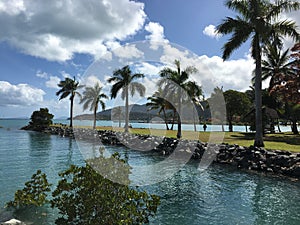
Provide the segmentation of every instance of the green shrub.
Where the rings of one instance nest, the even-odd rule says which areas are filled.
[[[56,188],[52,193],[51,207],[59,209],[59,217],[55,223],[59,225],[90,225],[95,224],[99,225],[132,224],[144,224],[149,222],[149,218],[155,215],[161,199],[155,195],[150,195],[144,191],[139,191],[128,186],[119,183],[115,183],[109,179],[119,179],[117,180],[129,185],[129,179],[130,167],[124,160],[120,159],[119,154],[115,154],[113,157],[107,158],[101,157],[88,160],[86,166],[79,166],[71,165],[70,168],[59,174],[60,179]],[[17,191],[13,202],[7,204],[14,207],[32,204],[38,206],[48,202],[46,199],[46,193],[50,190],[46,175],[38,171],[37,175],[33,175],[32,180],[26,183],[26,187],[21,191]],[[107,175],[108,179],[103,177],[100,173],[95,171],[101,169],[101,173]]]
[[[48,202],[47,197],[47,192],[50,192],[50,188],[51,184],[49,184],[45,174],[43,173],[39,170],[38,169],[36,173],[32,175],[31,180],[25,183],[25,187],[21,190],[19,190],[15,192],[14,201],[11,201],[7,203],[8,208],[9,207],[13,207],[20,208],[28,206],[41,206]]]

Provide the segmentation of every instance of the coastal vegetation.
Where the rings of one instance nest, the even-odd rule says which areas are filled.
[[[182,71],[179,60],[175,60],[174,63],[176,67],[175,70],[167,67],[161,70],[159,74],[161,78],[159,82],[158,81],[158,86],[163,88],[169,91],[164,93],[166,99],[172,99],[174,94],[175,94],[174,104],[176,104],[177,112],[177,123],[178,125],[177,138],[181,138],[182,134],[181,128],[182,118],[181,120],[182,112],[182,102],[184,98],[193,97],[195,98],[196,94],[201,94],[200,88],[194,83],[195,86],[192,86],[192,83],[190,83],[189,78],[190,74],[198,72],[196,68],[192,66],[189,66]],[[188,96],[188,89],[192,96]]]
[[[255,61],[255,108],[256,112],[255,117],[255,125],[256,129],[254,145],[257,146],[264,146],[263,137],[262,99],[261,95],[262,83],[262,55],[269,44],[275,45],[277,47],[282,47],[282,37],[289,36],[296,40],[300,39],[297,31],[295,22],[288,20],[279,20],[279,15],[283,12],[288,12],[300,9],[300,3],[298,2],[285,0],[286,1],[277,1],[275,2],[259,0],[246,1],[246,0],[237,1],[227,0],[225,4],[230,9],[238,13],[237,18],[227,17],[217,28],[218,33],[226,35],[228,34],[232,34],[232,36],[223,48],[223,59],[225,60],[229,58],[233,51],[239,47],[249,39],[251,38],[252,56]]]
[[[22,128],[22,129],[27,130],[42,131],[46,128],[50,126],[53,122],[52,120],[54,116],[54,115],[48,112],[50,111],[46,108],[40,108],[40,110],[36,111],[33,112],[30,119],[32,119],[31,120],[28,125]]]
[[[65,125],[53,125],[53,116],[46,107],[33,112],[29,124],[25,129],[56,134],[74,138],[73,121],[74,100],[76,96],[80,97],[79,104],[83,104],[83,110],[92,111],[93,129],[78,128],[89,138],[101,139],[104,144],[121,145],[125,139],[128,143],[133,141],[143,147],[158,143],[152,150],[167,156],[171,155],[179,144],[185,144],[175,155],[179,157],[183,154],[189,154],[198,160],[202,158],[205,151],[215,155],[214,162],[231,165],[243,169],[274,173],[300,178],[300,138],[298,128],[300,117],[300,44],[296,43],[289,56],[289,50],[283,50],[283,37],[290,36],[296,41],[300,41],[295,22],[288,20],[278,20],[281,13],[300,9],[300,3],[286,0],[281,1],[247,0],[226,0],[226,6],[239,14],[234,18],[228,17],[216,28],[219,34],[232,35],[223,48],[223,60],[227,60],[236,49],[249,40],[251,44],[251,54],[255,62],[255,68],[253,80],[254,86],[244,92],[233,90],[223,90],[223,87],[215,87],[209,98],[204,98],[201,86],[191,79],[191,75],[196,73],[197,69],[191,65],[182,70],[180,59],[176,59],[173,66],[163,68],[159,73],[158,90],[147,98],[146,108],[148,113],[152,110],[152,116],[148,120],[160,115],[166,126],[166,130],[131,128],[130,123],[129,106],[129,97],[134,96],[136,92],[141,96],[145,96],[146,88],[140,81],[144,78],[144,74],[136,72],[132,64],[115,70],[107,82],[112,84],[109,96],[114,100],[120,92],[125,105],[113,108],[108,115],[118,119],[119,127],[97,127],[96,122],[99,117],[99,104],[103,112],[106,107],[105,101],[108,97],[99,83],[84,87],[76,78],[66,78],[58,83],[59,89],[56,93],[60,100],[70,97],[70,121],[69,128]],[[55,224],[142,224],[149,223],[149,219],[156,214],[161,198],[130,186],[129,174],[131,167],[117,152],[107,159],[99,149],[100,156],[86,160],[84,166],[73,165],[59,174],[59,182],[53,191],[46,175],[38,170],[25,185],[24,189],[16,191],[14,200],[7,203],[8,207],[19,209],[30,207],[39,207],[47,204],[60,212]],[[223,130],[218,133],[225,138],[214,143],[210,143],[211,132],[197,132],[198,120],[203,124],[220,124]],[[275,132],[275,125],[288,122],[292,125],[290,133]],[[234,132],[234,124],[250,125],[252,132]],[[186,122],[194,125],[194,131],[183,131],[181,125]],[[270,79],[269,88],[262,90],[262,81]],[[189,113],[193,116],[185,121],[181,118],[183,113]],[[192,110],[183,107],[186,102],[192,103]],[[225,132],[224,124],[229,124],[229,132]],[[191,143],[197,146],[192,150],[188,147]],[[125,127],[121,126],[122,114],[124,119]],[[210,110],[214,103],[214,115]],[[213,153],[208,151],[213,144]],[[173,130],[176,123],[178,130]],[[142,119],[137,115],[136,120]],[[78,91],[83,87],[83,92]],[[157,140],[163,140],[160,144]]]
[[[139,96],[144,96],[145,92],[145,88],[142,84],[135,81],[136,79],[143,78],[145,74],[138,73],[132,74],[132,72],[129,66],[128,65],[120,69],[115,70],[111,78],[107,79],[109,83],[114,83],[111,89],[111,98],[116,98],[119,91],[122,90],[122,99],[125,99],[125,132],[128,132],[129,122],[129,91],[132,97],[134,95],[136,91],[141,95]]]
[[[74,225],[111,224],[145,224],[149,222],[149,218],[154,216],[160,203],[160,198],[156,195],[150,195],[144,191],[129,187],[129,180],[130,168],[126,161],[120,157],[117,153],[108,158],[101,156],[87,161],[86,165],[82,166],[78,166],[72,165],[67,169],[59,174],[60,179],[56,187],[52,192],[52,199],[48,198],[48,195],[51,190],[51,185],[48,181],[46,175],[39,170],[32,176],[31,180],[25,183],[25,187],[21,190],[16,191],[14,200],[7,203],[7,207],[12,207],[18,209],[22,209],[30,207],[39,207],[45,204],[51,204],[51,207],[58,209],[59,215],[54,224],[63,225],[70,224]],[[114,182],[100,174],[100,170],[111,178],[112,176],[122,182],[122,184]]]
[[[83,86],[80,86],[78,81],[76,81],[75,76],[73,79],[67,78],[64,79],[66,80],[60,81],[60,83],[58,85],[59,88],[61,88],[60,90],[56,92],[56,95],[61,97],[58,99],[61,100],[69,96],[70,96],[69,101],[70,99],[70,127],[74,126],[73,125],[73,111],[74,99],[76,95],[77,95],[81,96],[79,92],[77,90]]]
[[[94,87],[85,87],[85,89],[83,93],[83,95],[80,101],[80,104],[83,104],[83,110],[85,110],[89,107],[90,107],[90,111],[93,111],[93,117],[94,115],[93,121],[94,119],[93,125],[93,129],[95,129],[96,125],[96,116],[99,104],[101,105],[103,111],[104,109],[105,111],[105,104],[103,100],[101,99],[107,99],[108,97],[106,94],[102,93],[102,86],[101,88],[98,82],[97,82]]]

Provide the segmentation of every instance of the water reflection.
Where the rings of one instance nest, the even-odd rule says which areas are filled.
[[[50,152],[52,148],[51,140],[51,136],[47,134],[36,132],[27,132],[28,136],[29,136],[30,152],[30,156],[33,157],[42,157],[49,156]]]

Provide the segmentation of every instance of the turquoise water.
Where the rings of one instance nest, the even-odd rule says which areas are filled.
[[[139,128],[158,129],[164,129],[166,128],[164,123],[142,123],[132,122],[129,124],[131,124],[133,128]],[[116,122],[109,121],[103,120],[98,120],[96,123],[97,126],[109,126],[118,127],[120,123]],[[75,119],[74,124],[80,126],[91,126],[93,125],[93,121],[81,120],[76,120]],[[207,131],[222,131],[222,129],[221,125],[207,125]],[[246,132],[246,127],[247,126],[235,125],[237,126],[233,126],[233,131],[240,132]],[[192,124],[182,124],[182,130],[185,130],[194,131],[194,125]],[[282,132],[291,132],[291,127],[289,126],[280,126],[281,133]],[[199,131],[203,131],[203,125],[199,124],[201,125],[196,125],[196,130]],[[57,123],[60,123],[69,124],[69,121],[65,120],[56,120]],[[229,130],[228,125],[224,125],[225,132]],[[178,125],[174,125],[174,129],[176,130]],[[275,129],[276,133],[278,130],[277,126],[276,125]],[[247,131],[251,132],[250,131],[248,125],[247,127]],[[124,127],[125,123],[122,123],[121,126]]]
[[[300,183],[283,178],[267,176],[240,171],[236,171],[229,167],[214,165],[202,172],[197,169],[198,163],[194,162],[186,165],[179,171],[171,177],[161,182],[142,187],[150,192],[161,196],[161,203],[157,216],[151,220],[151,224],[189,225],[214,224],[292,224],[300,224]],[[82,148],[93,148],[90,144],[77,142],[71,139],[32,132],[17,130],[21,126],[25,125],[27,121],[0,120],[0,126],[5,127],[0,129],[0,209],[8,201],[13,199],[14,192],[24,186],[24,182],[30,179],[31,175],[39,169],[46,173],[51,183],[57,184],[57,173],[65,169],[71,164],[83,164]],[[123,148],[110,147],[106,149],[110,152],[119,151],[123,155],[128,154],[129,163],[133,168],[131,179],[146,176],[134,169],[136,165],[144,165],[159,161],[160,157],[136,151],[128,151]],[[56,213],[48,208],[44,208],[37,212],[29,211],[16,213],[15,216],[22,220],[39,225],[54,224]],[[0,214],[0,219],[8,213],[1,209]]]

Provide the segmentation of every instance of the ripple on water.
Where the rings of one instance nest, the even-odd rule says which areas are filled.
[[[151,224],[180,225],[222,224],[226,225],[237,224],[286,224],[293,225],[300,224],[300,203],[300,184],[286,179],[269,177],[259,174],[253,174],[234,170],[230,167],[214,165],[201,172],[197,169],[198,163],[189,163],[172,176],[160,182],[139,188],[161,196],[161,203],[157,215],[151,220]],[[23,131],[0,129],[0,205],[3,206],[5,202],[12,200],[15,190],[23,187],[25,181],[29,180],[32,174],[38,169],[46,172],[50,182],[55,184],[58,178],[57,174],[72,164],[83,165],[82,147],[96,151],[95,146],[82,145],[71,139]],[[121,147],[107,147],[107,156],[118,150],[122,157],[128,156],[129,164],[133,167],[131,179],[142,179],[147,180],[148,173],[155,173],[158,171],[150,171],[146,174],[139,170],[139,166],[154,164],[164,159],[149,153],[142,153],[138,151],[131,151]],[[53,224],[57,212],[45,207],[41,209],[42,213],[30,211],[20,212],[19,218],[41,225]]]

